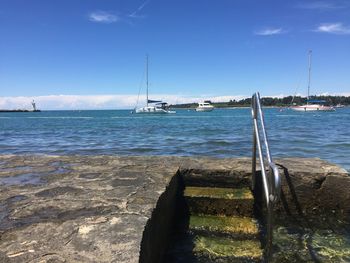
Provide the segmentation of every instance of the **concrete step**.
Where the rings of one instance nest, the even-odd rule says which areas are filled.
[[[206,235],[213,235],[220,236],[229,237],[233,238],[237,240],[250,239],[259,239],[259,231],[258,222],[254,218],[242,217],[225,216],[215,215],[191,215],[189,222],[189,230],[197,234]]]
[[[251,171],[247,172],[247,169],[245,169],[238,171],[233,170],[229,171],[205,169],[191,169],[182,172],[183,177],[185,185],[189,186],[222,187],[249,187],[251,184]]]
[[[263,251],[261,248],[260,242],[256,240],[235,240],[227,238],[217,237],[213,237],[197,236],[194,241],[194,248],[193,250],[195,255],[200,258],[207,258],[215,262],[224,262],[220,260],[227,260],[227,262],[261,262],[263,258]]]
[[[236,240],[227,238],[212,236],[190,235],[185,239],[183,239],[167,253],[163,262],[172,263],[219,263],[239,263],[237,262],[252,263],[263,262],[263,250],[261,249],[260,242],[256,240]]]
[[[254,198],[249,188],[228,188],[206,187],[199,187],[187,186],[184,191],[184,196],[186,200],[189,210],[191,214],[210,214],[214,215],[218,214],[230,216],[233,215],[252,217],[253,213]]]

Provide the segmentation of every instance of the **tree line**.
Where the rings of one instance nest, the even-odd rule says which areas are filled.
[[[287,107],[293,105],[302,105],[307,103],[307,97],[295,96],[289,96],[281,98],[273,97],[265,97],[261,98],[262,106],[266,106]],[[325,101],[324,105],[329,105],[333,106],[337,105],[341,105],[350,106],[350,96],[310,96],[310,100],[320,100]],[[239,100],[231,100],[227,102],[218,102],[212,103],[216,108],[233,107],[247,107],[251,105],[251,98],[247,98]],[[185,104],[181,104],[171,105],[171,107],[176,108],[194,108],[199,105],[196,103],[189,103]]]

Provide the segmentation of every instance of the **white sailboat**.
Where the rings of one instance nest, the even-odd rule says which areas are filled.
[[[322,105],[324,104],[321,104],[326,102],[322,100],[309,100],[310,94],[311,73],[311,66],[312,54],[312,50],[309,50],[309,70],[308,83],[308,87],[307,102],[305,105],[293,106],[291,108],[292,110],[297,111],[305,111],[303,112],[310,111],[333,111],[335,110],[334,107],[330,106]]]
[[[169,108],[168,103],[157,100],[150,100],[149,97],[149,91],[148,64],[148,56],[147,54],[146,61],[146,106],[137,109],[136,108],[134,112],[138,114],[173,114],[177,112],[169,110]]]

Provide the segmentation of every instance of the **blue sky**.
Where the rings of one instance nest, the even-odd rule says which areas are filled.
[[[312,94],[350,94],[350,1],[309,1],[197,0],[102,0],[0,0],[0,108],[13,106],[20,107],[30,98],[38,100],[44,108],[106,108],[127,107],[135,103],[143,73],[146,53],[150,55],[150,88],[155,97],[167,99],[171,102],[185,102],[202,99],[218,100],[248,96],[258,89],[265,96],[291,95],[296,92],[305,95],[307,84],[307,51],[313,49]]]

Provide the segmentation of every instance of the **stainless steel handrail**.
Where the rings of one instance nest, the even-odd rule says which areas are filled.
[[[261,106],[260,95],[257,91],[252,97],[252,103],[251,110],[252,108],[253,127],[253,144],[252,167],[252,189],[256,188],[255,187],[256,181],[256,162],[257,156],[256,151],[258,150],[261,169],[262,181],[265,198],[267,209],[267,221],[266,242],[265,253],[268,259],[272,254],[273,228],[273,212],[274,204],[278,201],[280,197],[281,187],[281,183],[278,169],[272,159],[265,127],[264,115]],[[261,134],[264,143],[266,156],[266,160],[268,164],[268,170],[266,170],[265,160],[264,156],[263,149],[261,142]],[[259,119],[260,121],[260,130],[259,127]]]

